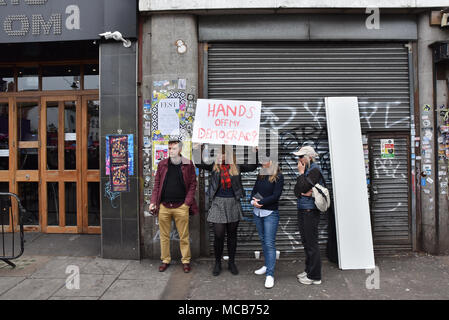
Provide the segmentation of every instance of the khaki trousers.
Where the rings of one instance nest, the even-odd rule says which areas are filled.
[[[177,208],[168,208],[161,204],[160,203],[159,216],[160,243],[161,247],[161,258],[162,262],[167,264],[171,262],[170,249],[170,235],[172,218],[174,220],[180,239],[180,247],[182,258],[182,263],[190,263],[191,255],[189,237],[189,207],[184,204]]]

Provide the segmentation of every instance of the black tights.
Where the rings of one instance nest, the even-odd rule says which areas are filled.
[[[224,248],[225,230],[227,234],[227,246],[229,257],[229,262],[234,263],[234,260],[237,247],[237,229],[239,221],[235,222],[229,223],[213,223],[214,233],[214,246],[215,256],[216,262],[220,262],[221,260]]]

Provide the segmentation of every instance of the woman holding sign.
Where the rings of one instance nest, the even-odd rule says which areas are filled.
[[[254,221],[256,225],[262,245],[265,261],[265,265],[259,269],[255,271],[255,274],[260,275],[266,274],[265,288],[272,288],[274,285],[274,271],[276,260],[276,249],[275,245],[276,235],[279,219],[278,205],[280,197],[282,193],[284,182],[284,178],[280,170],[277,162],[270,161],[262,164],[262,168],[257,178],[255,185],[251,194],[251,203],[254,207]]]
[[[244,197],[245,192],[242,185],[241,178],[241,172],[253,171],[257,168],[257,164],[236,164],[236,157],[233,151],[226,153],[223,145],[221,152],[216,157],[215,163],[207,164],[199,163],[195,163],[195,167],[211,171],[209,183],[208,195],[212,202],[208,214],[207,221],[213,224],[214,236],[214,242],[215,264],[213,271],[213,276],[218,276],[221,271],[221,262],[224,246],[225,233],[227,233],[227,246],[229,257],[228,268],[232,274],[237,275],[238,270],[235,264],[235,255],[237,247],[237,229],[239,222],[243,217],[240,199]],[[199,145],[194,145],[194,149],[197,149]]]

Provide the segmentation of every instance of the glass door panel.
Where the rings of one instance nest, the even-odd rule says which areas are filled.
[[[83,200],[86,212],[83,212],[83,231],[89,233],[101,233],[100,200],[100,166],[99,147],[100,143],[99,120],[100,102],[97,96],[92,96],[83,98],[82,119],[86,124],[83,134],[83,147],[82,164],[83,172],[87,172],[83,177],[82,187],[83,193]]]
[[[58,170],[58,145],[59,139],[58,135],[59,129],[59,103],[54,101],[50,101],[46,103],[46,155],[47,157],[46,162],[47,170]]]
[[[77,145],[76,143],[77,139],[77,120],[76,101],[64,101],[64,131],[65,135],[64,140],[65,141],[64,146],[64,170],[76,170],[77,166],[77,159],[76,155]]]
[[[9,170],[9,102],[1,102],[0,105],[0,170]]]

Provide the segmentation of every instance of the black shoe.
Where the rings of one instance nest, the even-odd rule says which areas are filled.
[[[213,276],[218,276],[220,274],[221,270],[221,262],[216,262],[213,270]]]
[[[235,264],[236,263],[230,262],[228,264],[228,268],[232,274],[237,275],[239,272]]]

